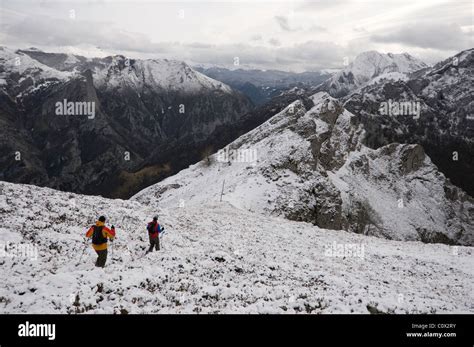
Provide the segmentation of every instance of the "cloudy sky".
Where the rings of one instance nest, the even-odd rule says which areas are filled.
[[[121,54],[137,58],[167,57],[202,64],[233,66],[237,56],[240,66],[299,71],[341,67],[346,56],[349,60],[359,53],[368,50],[398,53],[407,52],[431,64],[461,50],[473,47],[474,19],[473,0],[297,0],[277,1],[261,0],[177,1],[151,0],[146,1],[122,0],[57,1],[43,0],[0,0],[0,44],[16,48],[36,47],[48,51],[70,52],[90,56]]]

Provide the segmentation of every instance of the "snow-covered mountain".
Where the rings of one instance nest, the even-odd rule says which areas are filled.
[[[276,216],[313,223],[321,228],[340,229],[398,240],[416,240],[451,244],[474,245],[474,205],[472,199],[460,189],[452,185],[437,169],[420,145],[400,144],[390,144],[375,150],[362,145],[365,132],[358,118],[343,108],[341,103],[322,91],[312,96],[313,106],[309,106],[298,100],[260,126],[239,138],[209,158],[137,194],[134,199],[153,206],[167,207],[176,206],[182,203],[199,205],[209,201],[219,201],[220,197],[238,208],[270,216]]]
[[[30,92],[34,92],[41,88],[56,82],[65,81],[73,77],[74,73],[67,71],[61,71],[50,67],[40,62],[21,52],[16,52],[6,47],[0,46],[0,92],[5,93],[7,89],[15,97],[26,91]],[[40,86],[43,82],[44,86]]]
[[[0,86],[9,87],[9,92],[13,86],[24,84],[28,79],[28,86],[35,85],[50,80],[64,81],[73,78],[83,78],[84,71],[91,70],[95,87],[109,89],[126,88],[133,88],[139,91],[149,88],[159,91],[168,92],[180,92],[186,94],[197,93],[204,90],[209,91],[217,90],[227,93],[232,93],[232,89],[223,83],[208,77],[193,69],[185,63],[180,61],[164,59],[156,59],[138,60],[119,55],[102,58],[86,58],[70,54],[58,53],[46,53],[36,49],[14,51],[8,48],[0,46],[0,64],[2,68],[0,75]]]
[[[143,188],[201,159],[205,151],[223,146],[236,138],[235,133],[248,131],[242,121],[242,116],[250,111],[252,104],[243,94],[194,70],[184,63],[170,60],[137,60],[119,56],[100,58],[87,58],[70,54],[42,52],[36,49],[15,51],[2,47],[0,51],[0,165],[0,179],[13,182],[32,183],[69,191],[117,197],[128,197]],[[94,110],[94,115],[57,115],[56,104],[65,102],[85,104]]]
[[[138,91],[143,91],[144,88],[152,88],[156,90],[173,91],[190,94],[205,90],[211,91],[216,90],[228,93],[232,93],[232,89],[223,83],[210,78],[197,71],[194,70],[184,62],[165,59],[136,60],[127,58],[121,55],[112,57],[109,65],[105,68],[95,67],[93,76],[95,85],[99,87],[112,88],[122,87],[133,88]]]
[[[432,160],[445,175],[455,184],[474,197],[474,182],[471,177],[474,170],[474,88],[474,49],[468,49],[438,63],[432,67],[420,70],[403,79],[384,81],[376,79],[342,99],[346,108],[359,117],[367,132],[363,142],[372,148],[377,148],[393,142],[410,143],[417,143],[423,146]],[[395,104],[415,105],[420,112],[416,114],[397,113],[385,114],[380,111],[381,105],[389,103]]]
[[[346,67],[335,74],[316,88],[316,91],[325,91],[335,97],[342,97],[363,86],[371,82],[372,79],[377,78],[377,80],[394,80],[405,79],[407,74],[428,67],[425,63],[407,53],[399,54],[386,53],[386,54],[375,51],[368,51],[357,55],[353,61]]]
[[[27,185],[0,182],[0,241],[2,248],[0,280],[0,313],[11,313],[233,313],[473,313],[472,299],[473,247],[393,241],[337,230],[325,230],[308,223],[263,215],[236,208],[228,203],[208,201],[201,204],[186,203],[183,207],[169,206],[162,210],[136,201],[112,200],[95,196],[86,196]],[[95,254],[90,246],[84,247],[83,234],[101,213],[108,217],[107,222],[116,226],[117,235],[105,269],[94,268]],[[166,229],[162,239],[162,250],[143,257],[147,244],[145,225],[156,212]]]

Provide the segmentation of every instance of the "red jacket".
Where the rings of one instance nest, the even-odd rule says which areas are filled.
[[[147,224],[147,229],[151,238],[155,238],[158,237],[158,236],[161,231],[161,227],[158,221],[156,222],[152,221]]]

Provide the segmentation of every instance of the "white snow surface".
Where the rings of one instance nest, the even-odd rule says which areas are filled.
[[[383,79],[390,80],[403,80],[407,79],[407,74],[421,69],[427,67],[425,63],[407,53],[398,54],[388,53],[382,53],[375,51],[367,51],[356,56],[355,58],[348,66],[336,73],[329,79],[321,84],[325,90],[329,92],[333,95],[343,92],[347,94],[366,85],[378,82]]]
[[[231,93],[232,89],[223,83],[208,77],[194,70],[185,63],[180,61],[164,59],[130,60],[122,56],[115,56],[113,61],[108,67],[94,70],[94,84],[97,86],[107,86],[108,88],[127,87],[140,90],[146,85],[160,90],[175,91],[179,91],[187,93],[193,93],[205,90],[213,91],[218,90],[227,93]]]
[[[51,79],[66,80],[74,76],[74,74],[70,72],[57,70],[45,65],[23,53],[16,52],[6,47],[0,46],[0,65],[4,67],[4,71],[0,73],[0,78],[5,79],[9,73],[17,73],[21,76],[19,81],[20,83],[27,78],[31,78],[35,82],[45,79]]]
[[[377,83],[384,83],[390,80],[393,81],[408,81],[408,75],[400,72],[388,72],[377,76],[374,78],[368,81],[366,85],[369,85]]]
[[[28,185],[0,182],[0,242],[33,246],[38,252],[37,260],[18,256],[1,256],[0,313],[312,313],[368,313],[368,307],[382,312],[405,313],[474,313],[472,283],[474,268],[472,247],[455,247],[439,244],[393,241],[341,231],[321,229],[310,224],[272,217],[239,209],[226,202],[208,201],[199,205],[187,204],[183,207],[153,208],[135,201],[116,200],[68,193]],[[107,224],[116,224],[117,235],[105,269],[94,268],[95,254],[89,245],[84,249],[83,234],[100,213],[108,217]],[[155,213],[167,230],[162,237],[162,250],[140,258],[147,245],[145,225]],[[364,245],[363,256],[330,257],[326,247],[336,245]]]
[[[356,76],[373,77],[385,72],[394,72],[407,73],[412,72],[427,66],[424,62],[406,53],[398,54],[388,53],[386,54],[375,51],[369,51],[359,54],[349,66],[348,69],[352,71]]]
[[[244,162],[233,160],[221,162],[219,152],[211,156],[211,166],[202,161],[138,193],[132,198],[144,203],[157,206],[178,206],[183,203],[197,205],[212,201],[224,200],[237,208],[272,216],[287,217],[295,214],[314,214],[310,209],[317,204],[317,200],[332,192],[342,196],[342,215],[348,218],[355,212],[354,206],[359,203],[367,203],[379,220],[376,232],[369,229],[367,233],[398,240],[420,240],[420,232],[425,229],[455,239],[460,231],[459,243],[472,246],[474,239],[474,232],[472,225],[462,221],[468,220],[473,206],[467,201],[461,201],[458,206],[445,197],[446,178],[437,169],[418,145],[389,145],[375,151],[361,144],[362,130],[359,126],[352,124],[355,116],[343,108],[340,102],[321,91],[311,97],[315,106],[307,111],[300,100],[296,101],[263,124],[226,146],[230,153],[239,153],[251,160]],[[420,165],[410,172],[403,172],[402,157],[408,158],[413,151],[415,160],[419,155]],[[318,163],[315,168],[313,148],[310,141],[315,138],[325,139],[320,146]],[[324,168],[321,163],[323,158],[332,162],[339,162],[340,167]],[[321,185],[328,188],[329,193],[312,193]],[[459,210],[462,215],[458,218],[452,218]]]

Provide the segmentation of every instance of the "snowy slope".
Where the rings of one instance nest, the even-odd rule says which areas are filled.
[[[15,97],[19,93],[30,92],[49,84],[67,80],[74,77],[78,77],[74,73],[66,71],[60,71],[43,64],[27,55],[20,52],[16,52],[6,47],[0,46],[0,89],[15,91]]]
[[[364,132],[356,117],[342,107],[341,103],[323,92],[311,96],[315,106],[307,110],[299,99],[260,126],[228,145],[229,153],[253,153],[256,160],[245,162],[230,160],[220,161],[219,152],[210,158],[210,163],[203,161],[137,194],[134,198],[143,203],[162,206],[178,206],[183,202],[197,205],[210,201],[219,201],[222,191],[224,200],[239,208],[263,214],[310,222],[324,228],[341,229],[398,240],[413,240],[474,245],[474,205],[472,199],[459,189],[450,184],[436,168],[420,146],[392,144],[375,151],[366,147],[361,142]]]
[[[391,241],[342,231],[324,230],[307,223],[266,216],[235,208],[227,203],[208,202],[200,205],[187,204],[183,207],[157,210],[167,230],[162,240],[163,250],[140,259],[146,244],[144,225],[156,211],[136,201],[111,200],[99,197],[78,195],[33,186],[1,182],[0,187],[0,243],[11,242],[10,248],[21,244],[37,247],[38,259],[6,256],[1,258],[0,313],[348,313],[390,312],[401,313],[472,313],[473,247]],[[118,234],[106,270],[93,267],[95,256],[89,246],[79,263],[84,245],[82,241],[83,233],[99,214],[103,214],[116,226]],[[327,251],[336,245],[354,245],[365,248],[356,256],[337,257]]]
[[[427,67],[425,63],[407,53],[399,54],[395,54],[389,53],[385,54],[374,51],[368,51],[360,54],[345,68],[335,74],[326,81],[316,88],[316,91],[325,91],[335,97],[342,97],[365,85],[385,80],[394,80],[407,79],[406,75],[410,73],[421,69]],[[376,82],[370,80],[377,78]]]
[[[409,80],[407,74],[399,72],[387,72],[382,74],[381,74],[369,80],[365,85],[369,85],[379,83],[383,83],[389,81],[405,81]]]
[[[3,66],[4,70],[2,74],[12,73],[16,72],[22,76],[19,80],[20,83],[27,73],[33,76],[38,75],[45,79],[48,78],[54,78],[62,80],[72,76],[71,72],[59,71],[41,63],[25,54],[20,52],[16,52],[6,47],[0,46],[0,64]]]
[[[224,84],[208,77],[193,69],[183,62],[168,59],[138,60],[128,59],[123,56],[114,56],[111,63],[105,68],[96,68],[94,71],[94,82],[97,87],[115,88],[118,87],[128,87],[139,90],[142,90],[144,86],[160,90],[171,91],[178,91],[188,93],[193,93],[204,90],[212,91],[217,90],[227,93],[232,93],[231,88]]]

